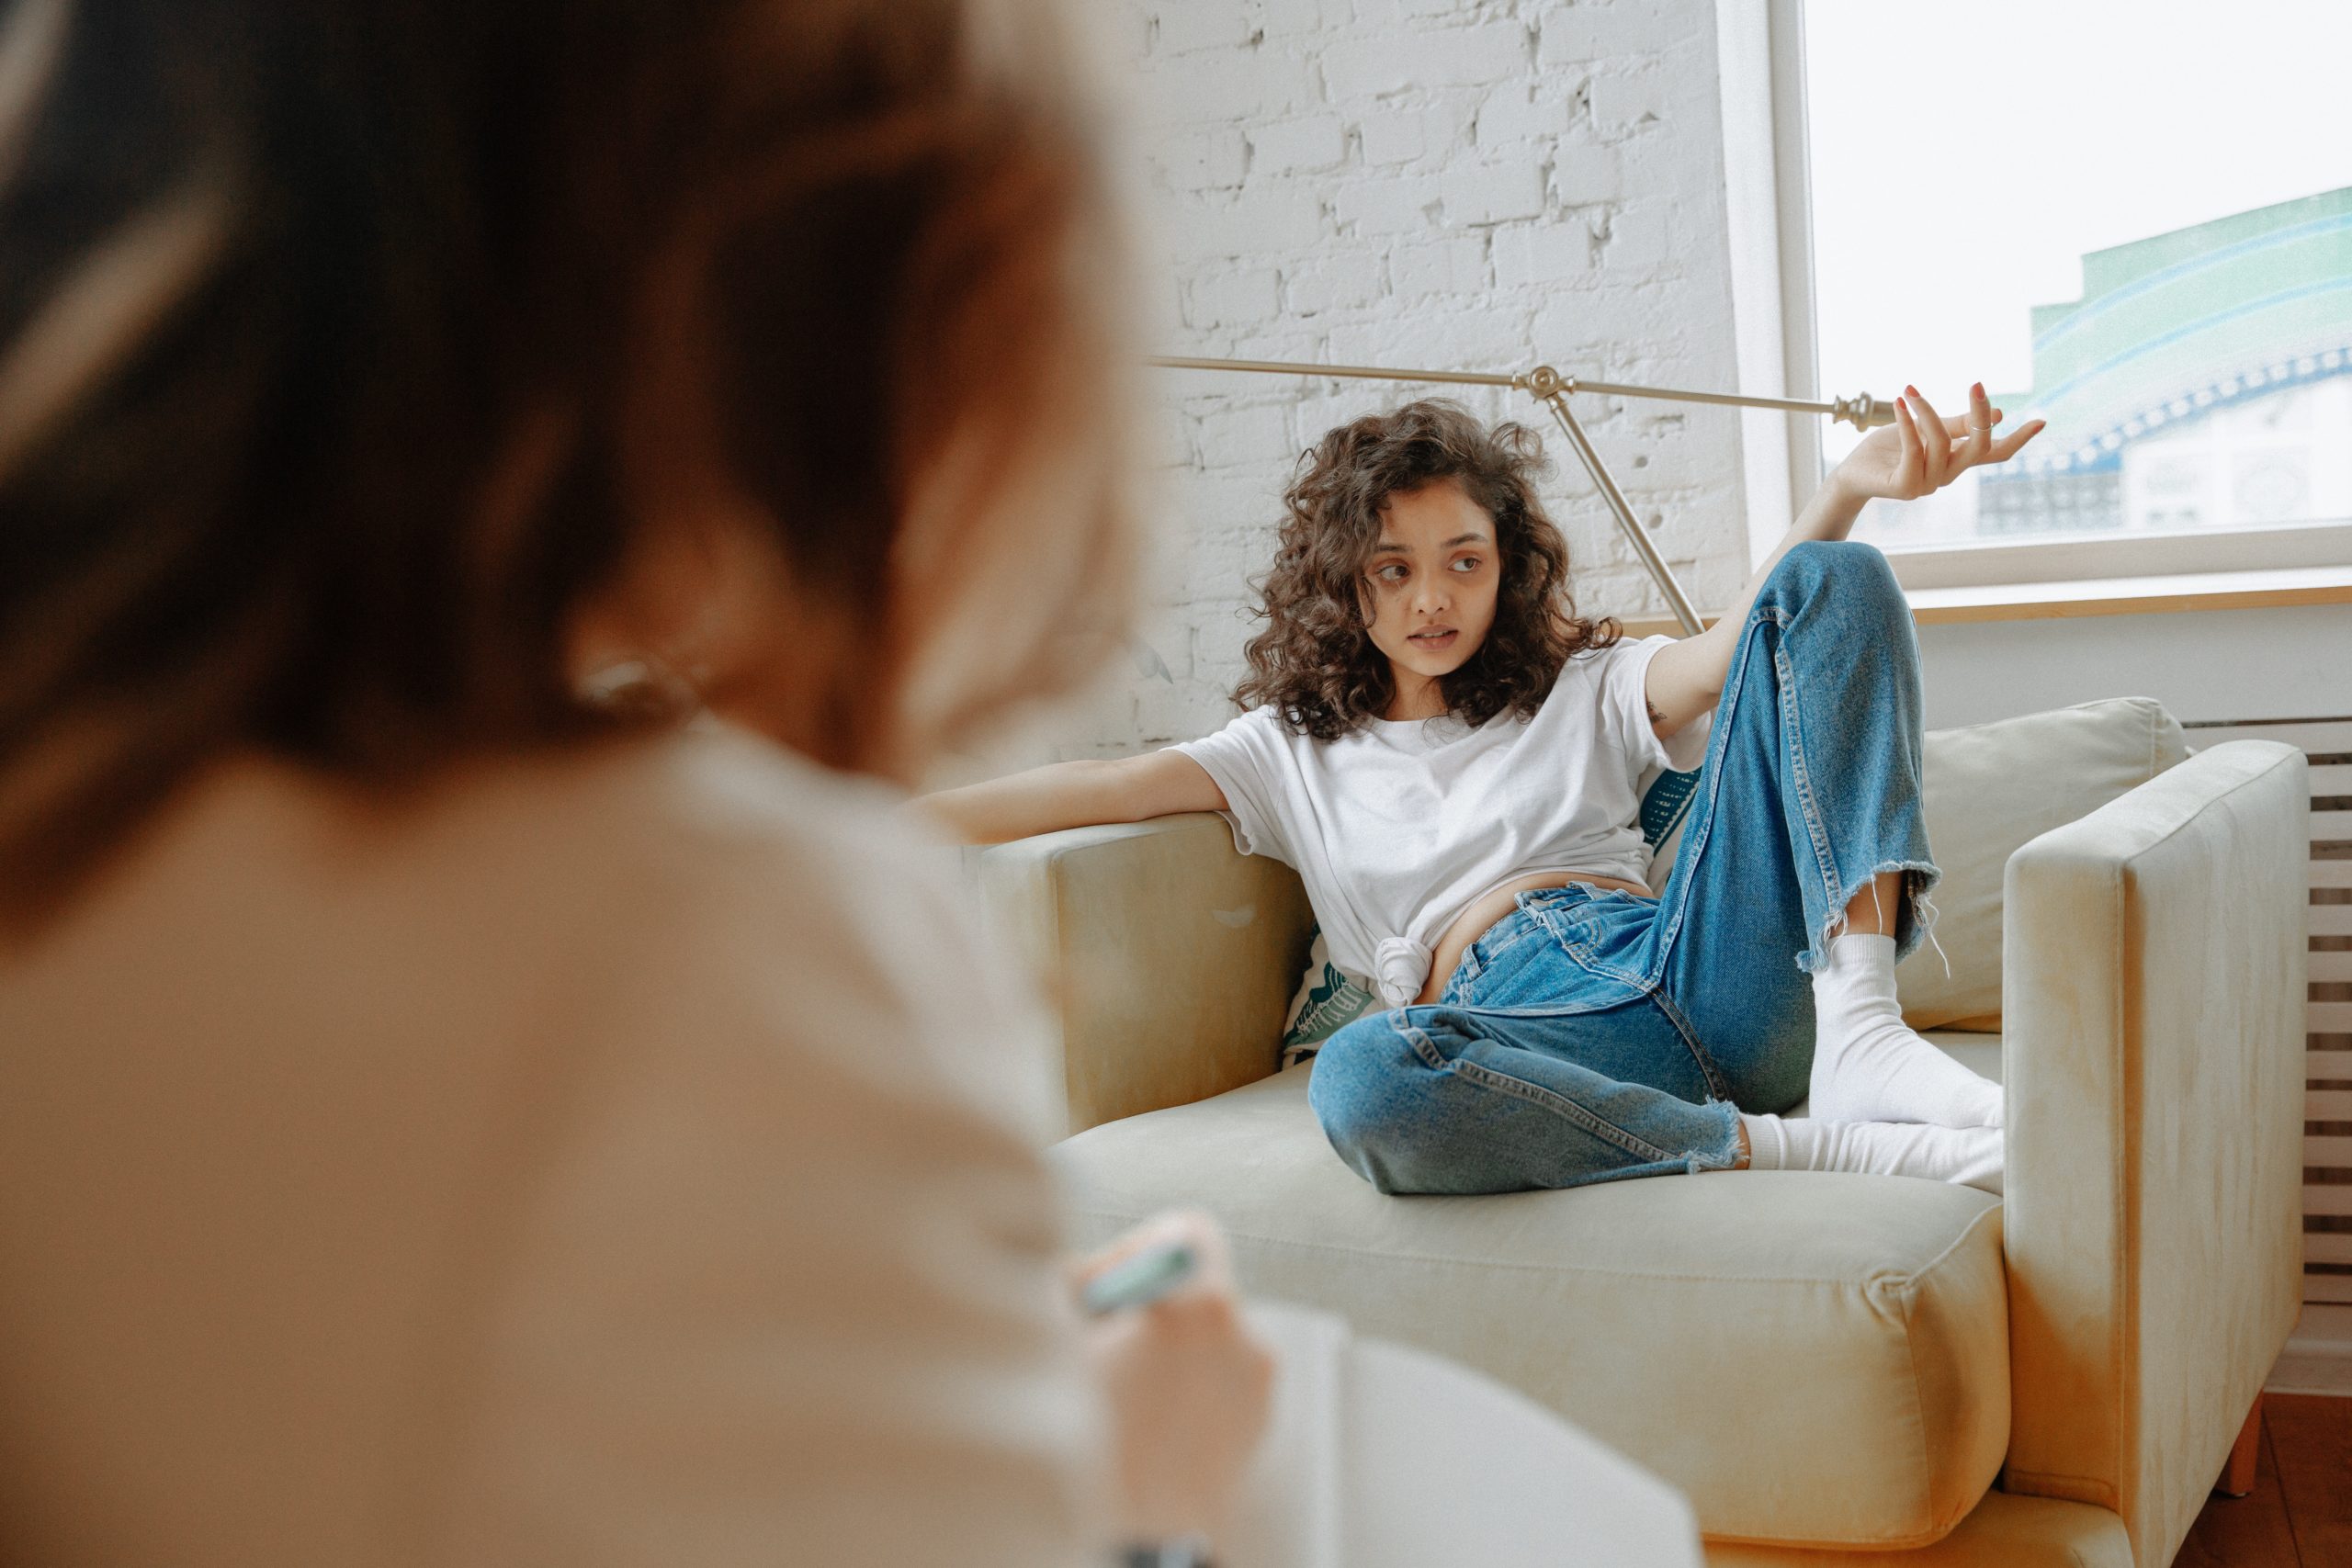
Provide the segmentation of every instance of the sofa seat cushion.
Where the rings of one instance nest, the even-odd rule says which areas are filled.
[[[1102,1124],[1056,1145],[1081,1244],[1090,1245],[1165,1206],[1199,1205],[1224,1223],[1246,1292],[1340,1312],[1358,1329],[1446,1354],[1519,1388],[1685,1490],[1711,1538],[1792,1545],[1901,1548],[1940,1540],[1987,1491],[2007,1450],[2010,1399],[2000,1203],[1975,1190],[1907,1179],[1802,1172],[1727,1172],[1471,1198],[1382,1196],[1332,1154],[1306,1100],[1310,1063],[1210,1100]]]
[[[2011,1494],[1992,1490],[1950,1535],[1929,1547],[1899,1551],[1828,1551],[1712,1540],[1705,1547],[1706,1568],[2134,1568],[2129,1533],[2120,1515],[2098,1505]]]

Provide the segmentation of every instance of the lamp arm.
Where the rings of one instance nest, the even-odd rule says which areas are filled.
[[[1864,431],[1894,423],[1894,408],[1866,392],[1829,402],[1584,380],[1563,375],[1549,365],[1515,374],[1396,368],[1309,363],[1157,355],[1146,361],[1154,367],[1385,380],[1411,384],[1492,386],[1526,391],[1549,410],[1687,636],[1705,629],[1697,611],[1645,529],[1566,402],[1577,390],[1630,397],[1829,414]]]
[[[1826,401],[1608,382],[1565,377],[1548,365],[1522,373],[1490,373],[1349,366],[1315,363],[1164,355],[1147,358],[1146,364],[1154,367],[1387,380],[1410,384],[1481,385],[1526,390],[1542,400],[1554,389],[1826,414],[1863,431],[1894,423],[1894,406],[1866,392]]]
[[[1541,399],[1561,427],[1570,446],[1594,482],[1634,549],[1664,595],[1671,611],[1686,635],[1697,636],[1705,626],[1672,570],[1668,567],[1568,407],[1566,390],[1557,389]]]

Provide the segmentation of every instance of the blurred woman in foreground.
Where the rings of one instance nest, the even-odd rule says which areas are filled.
[[[1265,1370],[1217,1289],[1083,1343],[1059,1292],[1027,993],[975,947],[933,855],[906,842],[897,785],[1009,705],[1055,690],[1120,631],[1128,585],[1109,212],[1068,49],[1041,7],[937,0],[17,0],[0,24],[0,1559],[77,1562],[1053,1562],[1207,1522],[1262,1414]],[[625,657],[653,675],[625,705],[577,696],[590,670]],[[698,700],[763,733],[679,727]]]

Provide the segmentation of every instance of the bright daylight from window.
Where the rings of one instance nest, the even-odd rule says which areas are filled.
[[[1890,398],[1910,380],[1946,415],[1963,412],[1969,382],[1982,378],[2008,427],[2038,412],[2051,427],[2005,468],[1979,470],[1922,502],[1873,502],[1857,534],[1888,547],[2229,529],[2352,519],[2352,133],[2346,125],[2343,62],[2352,56],[2352,6],[2342,0],[2235,0],[2229,6],[2100,0],[1984,0],[1961,8],[1852,0],[1804,0],[1821,389]],[[1824,456],[1832,464],[1860,437],[1849,425],[1826,425]]]

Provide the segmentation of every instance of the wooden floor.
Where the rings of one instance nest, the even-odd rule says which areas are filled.
[[[2352,1568],[2352,1398],[2272,1393],[2264,1399],[2264,1427],[2255,1491],[2241,1500],[2214,1497],[2205,1506],[2175,1562],[2180,1568]]]

